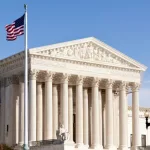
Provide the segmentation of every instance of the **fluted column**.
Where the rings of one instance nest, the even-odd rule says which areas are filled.
[[[121,82],[120,84],[119,99],[119,131],[120,135],[119,136],[120,140],[118,141],[120,141],[119,146],[120,150],[127,150],[128,148],[128,132],[127,128],[128,122],[128,111],[127,107],[128,108],[126,96],[126,84],[125,82]]]
[[[70,134],[70,140],[73,141],[73,89],[74,88],[70,87],[68,89],[68,111],[69,115],[68,113],[69,119],[68,117],[69,121],[68,119],[69,123],[68,130]]]
[[[53,95],[52,93],[53,105],[53,139],[56,139],[56,132],[58,129],[58,92],[57,85],[53,85],[52,90]]]
[[[113,104],[112,91],[113,82],[112,80],[108,80],[106,84],[106,148],[108,149],[112,149],[114,148],[113,143],[113,106],[112,108]]]
[[[137,83],[133,83],[132,88],[132,93],[133,91],[132,96],[132,125],[133,141],[132,149],[135,150],[137,149],[137,146],[140,146],[140,134],[139,119],[139,84]]]
[[[47,72],[47,73],[45,77],[45,103],[44,108],[45,122],[44,126],[45,124],[44,131],[44,138],[45,140],[52,139],[52,131],[53,133],[52,124],[52,116],[53,118],[52,111],[53,111],[52,104],[52,79],[53,75],[52,72]]]
[[[61,111],[62,117],[62,123],[67,131],[68,129],[68,75],[67,74],[63,74],[61,81],[61,105],[62,103],[61,109],[62,113]]]
[[[97,79],[93,79],[92,88],[92,124],[93,122],[92,127],[92,135],[93,133],[92,139],[93,137],[92,144],[92,148],[93,148],[95,149],[100,147],[99,142],[99,108],[98,93],[98,86],[99,80]]]
[[[19,145],[23,145],[24,141],[24,76],[20,76],[19,79],[19,87],[20,91],[19,100]]]
[[[37,126],[36,131],[36,137],[37,141],[43,140],[43,98],[42,87],[42,83],[37,83],[37,108],[36,123]]]
[[[29,139],[30,143],[32,141],[36,141],[36,73],[35,71],[31,71],[29,74]]]
[[[83,145],[83,78],[82,76],[78,76],[77,78],[76,85],[76,147],[84,146]]]
[[[89,127],[88,122],[89,124],[88,119],[88,89],[83,89],[83,140],[84,146],[85,144],[88,148],[89,146]]]
[[[83,145],[83,80],[82,76],[78,76],[76,84],[76,147],[84,146]]]
[[[16,101],[16,144],[19,144],[19,96],[17,96]],[[19,88],[18,87],[18,89],[19,89]]]
[[[99,140],[100,148],[102,149],[103,148],[102,143],[102,95],[101,90],[98,91],[99,105]]]

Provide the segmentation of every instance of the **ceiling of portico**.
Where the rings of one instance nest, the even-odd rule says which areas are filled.
[[[36,48],[30,49],[29,52],[30,54],[34,54],[34,55],[50,57],[64,59],[78,61],[87,62],[92,63],[105,65],[112,66],[127,68],[131,68],[143,71],[145,71],[147,67],[143,65],[113,48],[100,41],[95,38],[91,37],[91,38],[82,39],[68,42],[56,44],[53,45]]]

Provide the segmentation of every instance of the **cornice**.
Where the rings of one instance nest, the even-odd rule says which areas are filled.
[[[62,62],[66,62],[74,64],[79,64],[87,66],[93,66],[101,68],[108,68],[111,70],[119,70],[128,72],[134,72],[139,73],[146,70],[146,66],[143,65],[132,59],[120,52],[104,43],[100,41],[93,37],[91,37],[89,38],[81,39],[67,42],[55,44],[49,46],[45,46],[36,48],[33,48],[29,50],[29,61],[28,63],[30,64],[31,59],[38,58],[42,59],[58,61]],[[116,57],[116,61],[120,61],[122,63],[117,63],[113,62],[113,63],[105,61],[97,61],[89,59],[77,59],[69,57],[64,57],[59,56],[59,57],[54,56],[54,57],[44,53],[41,51],[44,51],[52,49],[60,49],[68,47],[68,50],[76,45],[80,45],[81,46],[80,49],[85,43],[91,44],[97,47],[98,46],[99,46],[103,49],[105,49],[104,51],[109,55],[108,53],[110,52],[111,54],[110,59],[115,59],[112,57]],[[4,59],[0,60],[0,74],[2,74],[14,69],[19,68],[17,67],[22,67],[24,62],[24,51],[23,51]],[[97,50],[97,49],[98,48],[94,49]],[[104,57],[107,58],[107,56]]]
[[[142,71],[137,68],[128,67],[116,65],[108,63],[102,63],[104,62],[98,63],[97,63],[93,61],[81,61],[73,59],[69,59],[62,57],[63,58],[51,57],[47,55],[41,54],[43,55],[39,54],[30,54],[31,60],[31,62],[34,58],[38,58],[39,60],[39,58],[43,60],[50,60],[60,62],[65,62],[74,64],[78,64],[88,66],[92,66],[102,68],[106,68],[118,70],[133,72],[139,73]]]
[[[112,48],[112,47],[97,39],[93,37],[92,36],[92,41],[93,41],[99,45],[109,50],[109,51],[114,53],[115,54],[120,56],[121,58],[134,64],[137,66],[138,66],[143,69],[142,70],[142,71],[146,71],[147,67],[144,65],[135,60],[128,56],[118,50],[114,48]]]
[[[24,64],[24,54],[25,53],[21,52],[17,54],[2,60],[0,60],[0,77],[5,74],[12,71],[17,69],[18,68],[22,68],[23,70]],[[30,55],[28,58],[28,64],[30,64]]]
[[[117,56],[131,64],[137,66],[138,69],[142,71],[146,71],[147,67],[142,64],[141,64],[135,60],[131,58],[117,50],[108,45],[101,41],[93,37],[89,37],[91,38],[87,38],[76,40],[66,42],[55,44],[50,45],[46,46],[39,47],[30,49],[29,52],[30,53],[39,53],[43,54],[44,51],[47,51],[51,49],[63,49],[65,47],[70,47],[70,48],[75,46],[78,45],[82,45],[86,43],[92,43],[97,45],[109,52]]]
[[[0,61],[0,66],[2,65],[6,65],[5,64],[14,62],[18,59],[22,59],[23,56],[24,58],[24,51],[20,52],[9,57],[5,58],[1,60]]]

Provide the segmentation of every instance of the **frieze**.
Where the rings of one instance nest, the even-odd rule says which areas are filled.
[[[89,66],[92,67],[96,67],[101,68],[108,69],[106,73],[109,74],[120,74],[122,76],[129,76],[134,77],[132,76],[137,77],[139,77],[140,71],[135,69],[125,68],[113,66],[98,64],[90,63],[86,62],[82,62],[70,60],[66,60],[57,58],[58,59],[54,58],[48,58],[52,61],[49,63],[47,62],[49,61],[43,58],[40,62],[38,59],[34,59],[34,61],[32,61],[32,64],[39,65],[44,64],[48,66],[48,65],[52,66],[61,67],[65,68],[66,66],[66,61],[67,63],[76,64],[80,64],[80,68],[87,68],[88,70]],[[33,56],[32,54],[32,57],[36,57],[38,56]],[[103,70],[98,70],[101,71],[105,71]]]
[[[62,47],[58,48],[49,49],[38,52],[36,53],[45,54],[52,57],[61,58],[65,57],[64,58],[80,60],[88,60],[92,61],[103,62],[115,64],[118,64],[129,67],[133,67],[136,68],[136,66],[119,57],[118,56],[103,48],[92,42],[86,42],[84,43],[83,43],[67,46]]]

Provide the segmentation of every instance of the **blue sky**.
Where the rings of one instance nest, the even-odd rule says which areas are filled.
[[[73,1],[69,0],[46,0],[42,1],[42,0],[37,1],[33,0],[18,0],[14,1],[8,0],[0,0],[0,19],[1,17],[0,26],[0,47],[1,51],[0,55],[0,59],[4,58],[23,50],[24,48],[24,41],[23,36],[18,38],[15,42],[7,42],[6,39],[5,25],[10,23],[22,15],[24,12],[23,4],[25,3],[28,4],[28,16],[29,48],[34,47],[56,43],[65,41],[78,39],[93,36],[113,47],[143,64],[150,68],[150,5],[150,1],[146,0],[145,1],[137,0],[129,0],[123,1],[117,0],[113,1],[107,0],[77,0]],[[150,69],[147,69],[146,73],[144,73],[143,82],[140,93],[140,105],[143,106],[150,107]]]

